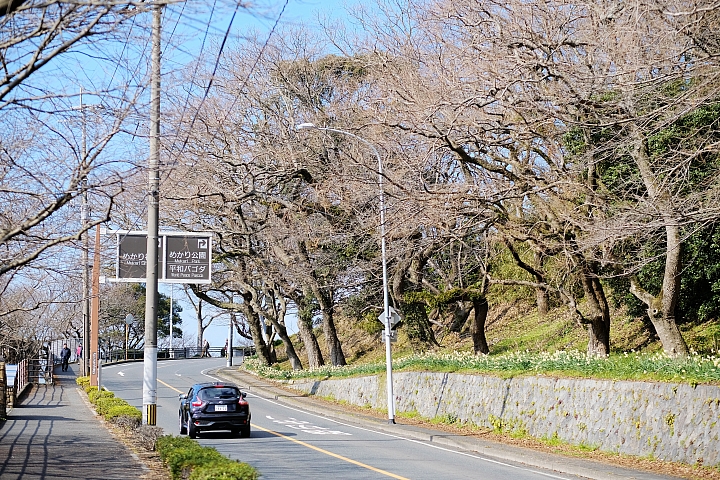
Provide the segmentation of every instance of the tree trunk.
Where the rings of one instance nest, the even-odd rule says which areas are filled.
[[[485,333],[485,326],[489,309],[489,305],[486,298],[482,296],[482,298],[473,300],[474,312],[474,317],[471,326],[471,332],[474,350],[475,355],[482,354],[489,354],[489,348]]]
[[[438,345],[427,314],[426,305],[424,302],[404,302],[400,304],[400,309],[403,314],[403,321],[411,344],[415,352],[423,352],[431,345]]]
[[[422,291],[423,270],[426,265],[428,259],[438,246],[434,244],[419,252],[409,253],[409,257],[397,263],[395,270],[392,276],[391,289],[392,296],[395,300],[403,316],[404,327],[414,351],[419,352],[425,351],[429,346],[438,344],[431,326],[424,301],[405,301],[406,294],[415,292]]]
[[[675,225],[666,225],[666,259],[662,290],[661,316],[651,320],[654,324],[664,350],[668,355],[677,356],[687,356],[689,352],[686,344],[678,328],[676,318],[676,310],[680,294],[682,269],[682,243],[679,226]]]
[[[651,309],[648,309],[648,313],[657,333],[663,347],[664,352],[668,355],[674,357],[683,357],[688,356],[689,352],[687,346],[678,327],[674,316],[670,317],[664,315],[660,311],[654,310],[655,315],[651,315]]]
[[[544,276],[541,272],[544,272],[545,255],[536,251],[534,255],[534,259],[535,265],[534,272],[532,272],[536,282],[543,285],[535,287],[537,309],[538,315],[541,318],[547,315],[549,311],[549,295]]]
[[[588,355],[600,357],[608,356],[610,352],[610,321],[609,306],[605,297],[603,288],[599,280],[589,272],[585,271],[582,275],[582,284],[587,306],[589,307],[589,314],[586,320],[588,335],[588,346],[587,351]]]
[[[264,339],[262,332],[262,327],[259,315],[252,309],[246,307],[244,313],[245,313],[258,357],[264,364],[268,366],[274,363],[268,346]]]
[[[313,287],[313,291],[319,303],[322,315],[323,323],[323,329],[331,365],[336,366],[342,366],[346,365],[346,360],[343,352],[341,343],[338,337],[334,323],[333,306],[331,301],[326,294],[317,287]]]
[[[658,298],[641,288],[636,276],[631,277],[631,292],[648,306],[648,315],[656,330],[666,354],[673,356],[688,356],[687,346],[678,328],[676,318],[676,309],[680,294],[682,267],[682,241],[680,231],[673,217],[671,194],[664,189],[652,169],[646,139],[639,130],[634,132],[635,140],[634,157],[649,196],[657,207],[662,212],[666,233],[666,257],[662,289]]]
[[[317,339],[314,334],[312,328],[312,312],[308,316],[301,308],[298,314],[298,325],[299,335],[307,353],[309,368],[313,369],[324,365],[324,360]]]
[[[539,317],[547,315],[549,308],[549,296],[544,273],[543,274],[545,254],[535,252],[535,266],[531,266],[524,262],[520,257],[509,238],[503,236],[503,242],[511,254],[517,266],[521,268],[533,276],[537,285],[535,288],[537,309]]]
[[[469,302],[463,301],[459,301],[455,303],[455,308],[453,311],[453,320],[449,329],[451,332],[460,333],[467,322],[470,313],[473,308],[473,304]]]
[[[286,348],[286,353],[290,362],[291,366],[294,370],[302,370],[303,368],[302,363],[287,332],[286,326],[276,321],[272,321],[273,325],[276,331],[278,336],[282,341]]]
[[[665,311],[667,307],[662,294],[658,297],[654,296],[642,288],[639,284],[638,277],[634,276],[630,278],[631,283],[630,292],[647,305],[647,313],[657,333],[665,353],[670,356],[687,356],[689,352],[686,344],[680,332],[676,322],[674,312],[671,316],[666,316]]]
[[[538,315],[539,317],[543,317],[547,315],[549,311],[549,300],[548,289],[544,286],[535,287],[536,295],[536,299]]]

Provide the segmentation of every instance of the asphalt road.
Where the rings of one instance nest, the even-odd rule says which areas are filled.
[[[227,456],[251,464],[267,479],[315,479],[322,478],[363,479],[455,479],[459,478],[528,480],[533,479],[567,479],[584,478],[526,465],[485,455],[421,441],[406,435],[400,429],[397,433],[340,420],[336,420],[278,400],[272,395],[262,394],[251,388],[247,398],[251,405],[252,431],[250,439],[233,437],[229,432],[204,432],[197,439],[203,445],[211,446]],[[158,362],[157,424],[168,434],[178,435],[178,394],[186,392],[193,383],[219,380],[211,374],[225,365],[225,360],[218,358]],[[104,386],[136,407],[142,408],[143,363],[130,363],[103,367],[102,380]],[[611,478],[649,478],[645,475],[633,476]],[[244,389],[248,386],[238,383]]]

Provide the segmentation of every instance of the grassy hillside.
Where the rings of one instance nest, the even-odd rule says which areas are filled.
[[[535,353],[568,350],[586,351],[587,331],[575,322],[566,308],[556,308],[545,317],[539,318],[533,306],[517,303],[494,307],[490,310],[486,330],[491,355],[527,351]],[[653,353],[663,350],[653,330],[641,319],[629,317],[623,310],[612,312],[611,335],[611,349],[612,353],[635,352]],[[339,318],[338,325],[344,352],[349,364],[360,364],[384,361],[385,350],[380,333],[369,333],[366,326],[357,325],[347,319]],[[717,354],[720,343],[720,321],[711,321],[700,324],[681,327],[685,340],[693,351],[704,354]],[[439,346],[432,349],[436,353],[472,352],[472,341],[468,331],[459,334],[436,332]],[[413,353],[405,333],[401,327],[397,344],[393,344],[393,357],[399,358]],[[278,352],[281,368],[288,368],[283,348],[279,345]],[[323,354],[327,357],[322,331],[319,327],[316,331]],[[294,339],[299,354],[307,366],[307,359],[301,343]]]

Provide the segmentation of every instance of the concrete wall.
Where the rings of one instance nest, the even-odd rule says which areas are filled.
[[[397,412],[417,412],[426,418],[443,417],[490,428],[501,428],[506,431],[521,431],[538,438],[555,436],[571,444],[596,446],[605,451],[641,456],[651,455],[659,459],[706,465],[720,465],[720,387],[660,383],[575,379],[559,379],[547,377],[523,377],[504,379],[489,376],[418,372],[398,372],[393,375],[393,387]],[[306,393],[342,400],[355,405],[386,409],[386,385],[384,377],[371,376],[338,380],[288,382],[288,386]]]

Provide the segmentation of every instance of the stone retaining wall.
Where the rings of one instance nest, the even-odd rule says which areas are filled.
[[[555,437],[575,445],[596,446],[605,451],[684,462],[689,464],[720,465],[720,387],[662,383],[577,379],[559,379],[547,377],[523,377],[504,379],[489,376],[420,372],[398,372],[393,375],[393,387],[397,412],[416,412],[427,418],[444,417],[485,427],[524,432],[536,438]],[[387,406],[385,377],[371,376],[338,380],[288,382],[288,386],[308,394],[329,397],[357,405],[383,409]]]

